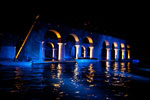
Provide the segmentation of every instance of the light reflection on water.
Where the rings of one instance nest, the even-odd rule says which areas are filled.
[[[104,100],[111,99],[109,100],[122,99],[128,99],[132,97],[132,96],[129,90],[136,92],[132,87],[136,85],[132,79],[132,76],[137,76],[130,72],[132,72],[131,64],[132,65],[130,62],[103,62],[101,63],[74,63],[60,64],[38,65],[34,65],[30,67],[12,66],[1,66],[0,69],[0,77],[1,75],[0,82],[1,80],[0,87],[0,91],[1,95],[8,97],[17,98],[22,99],[20,98],[31,99],[41,99],[45,98],[46,99],[51,98],[52,100],[59,99],[74,99],[72,100],[81,99],[95,99],[100,100],[98,99]]]

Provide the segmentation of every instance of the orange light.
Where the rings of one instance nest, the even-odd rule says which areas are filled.
[[[130,47],[130,45],[127,45],[128,50]]]
[[[121,44],[121,48],[124,48],[125,46],[122,42]]]
[[[79,38],[74,34],[69,34],[72,36],[73,36],[76,42],[79,42]]]
[[[93,44],[93,41],[91,37],[87,36],[85,37],[88,39],[89,43]]]
[[[130,59],[130,50],[128,50],[128,59]]]
[[[117,43],[115,41],[114,43],[114,47],[118,47]]]
[[[50,43],[51,45],[54,50],[54,45],[51,41]]]
[[[106,40],[105,39],[106,46],[109,46],[109,42]]]
[[[33,28],[39,17],[39,16],[40,15],[36,16],[36,18],[29,31],[24,41],[23,42],[23,43],[20,48],[16,56],[15,55],[15,59],[17,59],[21,51],[27,40]]]
[[[60,33],[55,30],[51,30],[49,31],[55,33],[58,39],[62,38],[61,37]]]

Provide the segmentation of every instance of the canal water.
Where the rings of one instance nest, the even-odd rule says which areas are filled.
[[[134,64],[129,63],[131,62],[101,62],[99,63],[72,63],[58,64],[60,63],[54,64],[46,64],[27,66],[0,66],[0,92],[1,100],[13,99],[16,100],[136,100],[141,98],[141,100],[145,100],[149,99],[150,94],[149,90],[150,90],[150,68],[143,68],[142,65]]]

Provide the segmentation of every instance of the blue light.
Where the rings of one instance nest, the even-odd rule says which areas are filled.
[[[133,63],[139,63],[141,61],[137,60],[132,60]]]

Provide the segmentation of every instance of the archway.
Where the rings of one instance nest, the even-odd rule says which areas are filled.
[[[45,59],[47,60],[51,59],[50,60],[55,58],[55,53],[54,44],[51,42],[47,43],[45,45]]]
[[[79,51],[79,37],[78,39],[77,35],[73,34],[69,34],[66,39],[67,44],[65,48],[65,51],[66,55],[65,53],[66,58],[73,58],[74,60],[74,58],[78,59]]]
[[[44,37],[47,41],[53,40],[54,42],[54,40],[58,42],[56,43],[61,43],[61,36],[59,32],[55,30],[50,30],[47,32],[46,33]]]
[[[94,49],[93,45],[93,41],[91,37],[87,36],[83,39],[84,46],[87,48],[86,52],[86,56],[90,58],[93,58],[93,47]]]
[[[112,43],[111,56],[111,60],[116,61],[114,60],[119,60],[117,59],[118,57],[118,46],[116,42],[114,42]]]
[[[103,43],[102,48],[102,53],[101,51],[102,55],[101,53],[101,59],[104,60],[110,60],[110,50],[109,46],[111,45],[109,43],[106,39]]]
[[[44,42],[45,46],[44,50],[45,48],[45,53],[46,53],[48,54],[45,54],[45,58],[48,58],[46,57],[50,58],[55,58],[59,60],[63,59],[62,58],[62,49],[61,36],[59,32],[55,30],[50,30],[47,32],[46,33],[44,37]],[[47,51],[51,52],[52,53],[47,53],[49,52]],[[55,49],[54,47],[55,44]],[[56,54],[56,58],[55,56]],[[52,56],[53,54],[53,57]]]
[[[131,56],[130,45],[127,45],[126,48],[126,59],[131,59]]]
[[[125,46],[122,42],[120,45],[119,56],[119,60],[124,60],[125,58]]]

